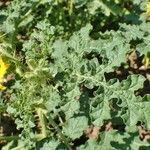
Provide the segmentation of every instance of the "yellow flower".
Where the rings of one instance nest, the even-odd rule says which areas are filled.
[[[144,57],[142,61],[142,62],[146,67],[150,66],[150,53],[147,53]]]
[[[7,88],[1,84],[0,85],[0,90],[5,90]]]
[[[3,90],[7,88],[2,85],[2,84],[4,80],[4,75],[5,75],[7,70],[9,66],[9,65],[4,62],[1,56],[0,59],[0,90]]]
[[[149,1],[146,5],[146,10],[145,14],[148,15],[150,15],[150,3]]]

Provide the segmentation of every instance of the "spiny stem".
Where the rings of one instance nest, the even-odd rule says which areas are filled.
[[[49,114],[49,119],[51,124],[57,131],[60,137],[63,141],[66,146],[67,146],[68,150],[72,150],[71,145],[70,147],[69,143],[66,138],[62,133],[62,132],[59,128],[58,126],[51,117]]]
[[[40,134],[36,134],[33,139],[36,140],[41,140],[47,137],[47,130],[45,118],[44,113],[42,108],[38,107],[37,109],[36,107],[36,111],[39,118],[39,123],[41,127],[41,133]]]
[[[39,121],[41,128],[41,136],[42,134],[44,139],[47,135],[47,131],[46,124],[45,116],[44,116],[42,108],[38,108],[37,110],[38,118],[39,116]]]

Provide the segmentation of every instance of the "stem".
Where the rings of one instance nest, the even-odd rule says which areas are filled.
[[[62,133],[58,126],[51,117],[49,114],[49,119],[51,123],[51,125],[55,128],[59,135],[62,140],[66,146],[67,146],[68,150],[72,150],[71,146],[70,146],[68,141],[64,135]]]
[[[43,135],[44,134],[36,134],[33,139],[34,140],[40,141],[41,140],[45,138]]]
[[[20,138],[17,136],[0,136],[0,141],[3,140],[10,141],[14,140],[18,140]]]
[[[19,150],[24,149],[24,144],[23,146],[21,145],[22,146],[17,146],[17,147],[10,149],[13,150]]]
[[[41,128],[41,134],[37,135],[37,139],[39,136],[39,138],[43,138],[47,137],[47,130],[45,117],[43,113],[43,112],[42,108],[38,108],[37,111],[37,113],[39,117],[39,121]]]
[[[25,14],[20,20],[18,24],[18,27],[22,22],[22,21],[28,17],[35,8],[39,5],[42,0],[39,0],[38,2],[32,5],[31,9],[28,10]]]
[[[0,38],[2,38],[8,34],[9,33],[5,33],[1,35]]]
[[[69,0],[68,5],[68,10],[70,17],[72,15],[73,9],[73,0]]]
[[[5,49],[1,47],[3,46],[1,43],[0,48],[0,53],[1,53],[7,57],[15,61],[19,62],[18,59],[17,59],[10,54],[4,50]]]
[[[6,111],[7,107],[5,106],[0,106],[0,113]]]

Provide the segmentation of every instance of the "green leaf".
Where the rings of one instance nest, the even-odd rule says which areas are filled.
[[[114,82],[113,85],[111,81],[109,84],[104,82],[103,83],[102,85],[104,89],[104,93],[101,93],[94,98],[95,101],[99,101],[99,102],[95,108],[94,103],[93,101],[93,104],[91,116],[93,119],[95,124],[99,126],[100,125],[101,126],[102,125],[104,120],[107,120],[112,118],[111,113],[113,111],[111,107],[110,106],[110,100],[115,98],[116,100],[117,98],[119,102],[121,99],[121,104],[117,104],[120,108],[121,106],[121,111],[122,111],[127,108],[127,110],[126,114],[123,113],[122,118],[125,119],[124,117],[126,117],[124,115],[128,115],[126,116],[128,119],[123,121],[127,124],[131,126],[136,125],[136,123],[140,120],[145,120],[143,115],[142,114],[141,103],[140,101],[142,100],[141,97],[136,97],[134,94],[135,91],[143,87],[143,82],[144,84],[145,78],[142,76],[136,75],[132,75],[127,78],[127,80],[122,81],[121,84],[118,82]],[[117,112],[120,113],[122,112]]]
[[[63,127],[63,131],[65,134],[67,136],[73,140],[80,137],[83,133],[83,132],[88,126],[88,119],[84,116],[80,116],[76,117],[68,119]]]
[[[86,145],[82,145],[79,147],[77,147],[77,150],[94,150],[99,149],[99,145],[97,141],[92,139],[90,139],[87,141],[88,142],[84,144]]]
[[[45,140],[43,141],[43,145],[41,146],[40,144],[40,147],[37,147],[37,150],[51,150],[49,149],[53,150],[56,150],[58,146],[60,143],[58,140],[50,139],[52,140]]]
[[[144,36],[144,32],[142,30],[141,32],[140,26],[134,25],[130,26],[132,25],[121,24],[121,29],[127,31],[123,33],[125,34],[124,35],[127,40],[130,41],[133,39],[133,40],[140,39]]]
[[[123,150],[131,149],[134,150],[139,149],[143,146],[145,146],[145,148],[148,148],[148,142],[144,142],[140,140],[137,136],[137,133],[122,133],[115,130],[110,130],[112,131],[106,131],[100,134],[101,140],[99,142],[95,140],[89,139],[85,145],[80,146],[77,150],[94,150],[96,149],[107,150],[105,149],[114,150],[118,149]]]
[[[104,0],[98,1],[99,0],[95,0],[91,2],[88,4],[88,7],[91,14],[95,14],[97,9],[100,8],[101,8],[103,13],[107,16],[110,16],[111,12],[114,16],[115,15],[119,14],[120,15],[119,13],[122,13],[122,10],[117,6],[115,5],[118,5],[113,2],[112,3],[109,1],[110,2],[106,1],[102,1]]]
[[[80,105],[78,100],[72,99],[74,100],[72,100],[64,105],[64,106],[61,107],[61,110],[63,110],[66,116],[66,118],[67,120],[73,116],[73,115],[78,113],[80,108]]]
[[[140,139],[136,138],[137,134],[138,133],[120,133],[116,131],[112,130],[112,131],[105,132],[102,137],[102,141],[100,142],[100,146],[102,150],[109,149],[115,150],[116,149],[120,149],[124,150],[129,149],[133,149],[133,150],[141,148],[139,147],[146,144],[145,143],[140,141]],[[146,145],[148,144],[147,142]],[[138,144],[137,142],[138,140]]]

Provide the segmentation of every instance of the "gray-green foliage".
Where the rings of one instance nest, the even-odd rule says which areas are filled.
[[[27,27],[27,33],[28,39],[25,40],[19,48],[22,53],[24,61],[22,62],[13,60],[12,63],[15,67],[11,70],[16,76],[15,82],[7,89],[11,96],[8,102],[4,103],[7,113],[13,118],[18,130],[20,130],[19,135],[12,140],[16,140],[17,142],[11,142],[3,148],[8,149],[12,148],[17,149],[42,149],[46,150],[53,149],[70,149],[74,142],[85,135],[85,130],[92,124],[100,128],[107,122],[110,121],[120,126],[125,126],[124,130],[119,131],[116,129],[109,131],[101,131],[98,136],[98,139],[88,139],[82,144],[78,146],[74,145],[78,150],[87,149],[87,150],[96,149],[131,149],[135,150],[144,147],[148,148],[148,142],[140,141],[136,124],[139,122],[143,122],[146,129],[150,129],[150,98],[148,94],[143,97],[134,95],[136,91],[142,88],[146,79],[143,75],[137,74],[128,75],[125,79],[121,81],[116,78],[107,79],[106,74],[112,72],[122,64],[127,68],[127,53],[131,52],[131,47],[135,47],[140,54],[140,56],[149,52],[149,44],[150,22],[143,22],[139,25],[134,25],[120,24],[118,31],[106,31],[105,33],[99,32],[99,37],[95,40],[89,35],[93,29],[92,25],[88,24],[82,28],[77,32],[72,32],[73,34],[69,37],[69,32],[71,28],[69,23],[68,27],[64,16],[64,5],[63,1],[46,0],[40,1],[22,1],[18,4],[15,4],[21,1],[14,0],[7,10],[2,12],[6,17],[1,28],[2,32],[9,34],[5,41],[13,45],[14,36]],[[119,6],[123,1],[113,1],[107,0],[107,2],[94,0],[94,1],[87,0],[74,2],[75,8],[80,9],[85,5],[88,11],[87,16],[93,14],[95,15],[98,10],[107,17],[112,15],[116,16],[120,12],[122,15],[129,12],[124,9],[121,12]],[[38,14],[37,10],[40,6],[46,8],[42,15],[35,20]],[[14,46],[10,46],[7,50],[16,58],[13,52],[17,51]],[[80,14],[73,17],[78,20],[76,26],[81,25]],[[69,5],[68,15],[74,15]],[[52,20],[48,20],[48,15],[53,13]],[[134,0],[134,4],[140,4],[140,0]],[[60,8],[60,14],[53,9]],[[69,38],[67,41],[63,39],[65,31],[65,39]],[[136,45],[131,45],[134,40]],[[90,20],[86,19],[84,23],[86,23]],[[109,5],[112,3],[118,5]]]
[[[136,139],[137,135],[136,125],[138,121],[144,122],[146,127],[149,128],[150,122],[149,111],[150,103],[147,97],[143,100],[141,96],[135,96],[134,92],[143,87],[143,84],[146,79],[141,75],[129,75],[126,80],[120,81],[117,79],[112,79],[106,82],[105,73],[111,71],[122,63],[126,63],[126,53],[130,51],[130,40],[138,38],[139,32],[143,26],[143,24],[137,28],[130,26],[129,29],[127,25],[122,26],[120,31],[116,32],[112,31],[104,34],[99,33],[103,36],[97,40],[92,40],[89,35],[89,31],[92,29],[90,24],[86,26],[72,36],[69,41],[58,40],[53,43],[50,43],[51,50],[49,51],[45,48],[48,52],[45,56],[40,53],[29,52],[32,50],[36,49],[36,42],[33,43],[33,48],[27,46],[28,42],[24,43],[24,48],[26,48],[26,59],[28,66],[28,71],[23,72],[22,78],[19,83],[17,82],[12,88],[14,91],[11,97],[11,103],[9,103],[7,111],[11,114],[13,114],[16,119],[17,128],[23,128],[22,135],[26,138],[34,138],[34,134],[31,129],[35,126],[34,121],[33,113],[36,108],[40,107],[45,111],[44,113],[47,119],[46,124],[52,124],[49,121],[49,117],[55,118],[58,117],[63,119],[60,124],[63,128],[62,133],[70,140],[78,138],[83,134],[88,125],[93,124],[99,127],[103,125],[104,121],[111,120],[117,121],[117,117],[122,120],[120,123],[124,123],[127,129],[132,128],[131,133],[126,133],[123,135],[116,131],[103,134],[110,134],[114,140],[121,136],[123,139],[117,142],[118,144],[122,144],[124,138],[129,138],[132,133]],[[98,142],[97,145],[103,147],[111,145],[112,149],[116,149],[111,144],[111,139],[107,140],[105,136],[105,141]],[[93,52],[102,57],[100,62],[97,57],[87,58],[86,56]],[[127,146],[135,148],[137,144],[133,141],[131,144],[126,141]],[[89,91],[95,87],[98,87],[94,92],[92,98]],[[40,47],[44,46],[43,44],[48,42],[50,40],[44,38],[45,42],[41,42]],[[51,56],[52,62],[44,59],[47,59],[48,54]],[[145,53],[145,51],[139,50],[140,54]],[[44,37],[39,34],[39,40]],[[123,27],[127,31],[121,31]],[[33,36],[32,43],[36,37]],[[65,116],[61,115],[62,111]],[[40,61],[36,63],[36,59]],[[147,22],[147,27],[150,25]],[[114,139],[114,134],[117,134]],[[128,36],[130,32],[130,36],[128,39]],[[133,32],[132,30],[137,30]],[[48,135],[51,136],[52,133]]]

